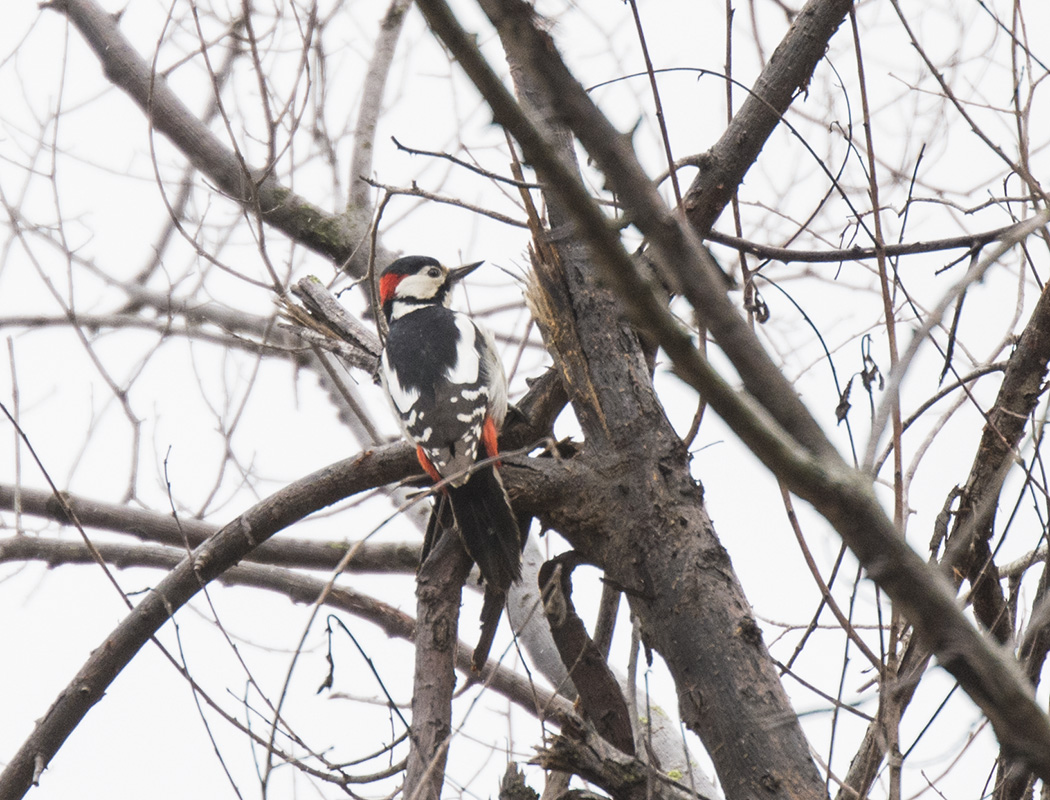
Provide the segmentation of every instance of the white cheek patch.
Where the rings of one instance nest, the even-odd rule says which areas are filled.
[[[471,320],[463,314],[456,313],[454,318],[460,337],[460,344],[457,349],[459,356],[456,363],[447,371],[446,377],[453,385],[472,385],[478,382],[480,371],[480,361],[475,344],[477,333],[477,329]]]
[[[442,286],[443,278],[433,278],[424,273],[405,276],[397,285],[395,291],[395,297],[420,299],[424,300],[434,297]]]

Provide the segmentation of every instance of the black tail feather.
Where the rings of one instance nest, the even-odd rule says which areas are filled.
[[[496,631],[498,627],[506,600],[506,594],[488,583],[485,588],[483,605],[480,618],[481,628],[479,639],[471,658],[471,671],[475,676],[479,676],[483,670],[487,662]]]
[[[478,566],[485,581],[493,587],[506,592],[512,583],[519,580],[521,575],[521,540],[518,526],[501,480],[495,469],[491,465],[477,470],[463,486],[447,488],[453,512],[466,550]]]

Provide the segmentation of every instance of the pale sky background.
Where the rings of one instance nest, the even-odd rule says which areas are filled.
[[[17,0],[6,7],[0,34],[0,190],[32,225],[66,221],[60,232],[68,247],[114,277],[127,279],[144,265],[167,218],[153,173],[144,115],[121,93],[107,84],[93,56],[60,14]],[[225,441],[220,431],[252,385],[232,439],[237,458],[261,478],[249,490],[236,474],[223,475],[208,518],[220,524],[286,483],[359,450],[312,374],[275,361],[255,374],[251,357],[223,357],[203,343],[169,343],[149,361],[129,400],[143,427],[137,498],[149,509],[168,512],[164,466],[180,511],[196,510],[214,489]],[[79,726],[29,796],[40,799],[234,797],[187,686],[153,646],[146,646]],[[128,483],[130,426],[98,371],[69,330],[6,328],[0,343],[0,399],[9,407],[16,375],[23,428],[58,486],[106,502],[119,503]],[[122,619],[126,607],[98,568],[2,564],[0,576],[0,763],[9,758],[89,654]],[[710,412],[694,445],[694,472],[704,483],[709,511],[777,658],[789,657],[798,635],[780,627],[806,625],[819,599],[785,519],[775,482]],[[452,149],[461,141],[488,169],[507,171],[503,135],[413,11],[399,46],[376,146],[376,175],[384,184],[428,186],[521,217],[490,184],[395,150],[390,137],[424,150]],[[887,176],[912,169],[920,141],[927,143],[921,192],[972,207],[1004,189],[994,181],[1002,168],[957,119],[946,136],[933,98],[904,90],[922,74],[886,3],[863,8],[866,56],[888,207],[900,209],[906,190]],[[526,232],[456,209],[401,198],[387,212],[386,247],[434,255],[450,264],[485,258],[489,263],[456,302],[475,311],[519,305],[526,244]],[[308,632],[286,702],[289,718],[311,744],[351,760],[392,735],[386,708],[315,693],[327,673],[323,616]],[[493,694],[467,693],[454,707],[464,732],[455,740],[448,778],[470,797],[494,796],[508,755],[527,762],[541,725]],[[875,360],[888,370],[872,267],[850,264],[832,281],[791,279],[791,296],[815,322],[833,353],[842,383],[861,366],[861,334],[872,332]],[[278,695],[310,611],[274,595],[215,586],[208,595],[242,657],[270,697]],[[555,21],[554,36],[586,84],[642,69],[628,6],[609,0],[545,7]],[[948,797],[979,797],[995,742],[974,706],[958,690],[906,765],[908,797],[941,773],[963,740],[977,738],[941,788]],[[985,62],[1007,45],[976,3],[943,4],[921,17],[920,34],[935,56],[945,57],[960,31],[971,31],[955,64],[957,84],[994,107],[1009,103],[1008,61]],[[780,129],[745,183],[752,197],[777,196],[777,208],[746,207],[746,236],[779,245],[780,212],[802,219],[826,191],[826,180],[796,141]],[[774,317],[761,334],[843,453],[850,453],[846,427],[835,425],[836,389],[811,329],[781,293],[763,286]],[[720,3],[656,3],[640,3],[655,66],[722,70],[724,11]],[[160,638],[232,713],[260,724],[244,707],[245,674],[199,597]],[[329,23],[327,121],[335,132],[350,125],[383,2],[364,0],[345,6]],[[909,535],[921,553],[946,492],[966,475],[980,429],[977,413],[965,408],[950,423],[913,479]],[[0,258],[0,316],[59,313],[50,289],[68,297],[66,256],[33,236],[25,248],[8,234]],[[966,358],[982,359],[1011,332],[1037,296],[1030,280],[1019,280],[1015,259],[970,291],[960,344]],[[677,156],[707,149],[725,125],[722,81],[684,72],[660,77]],[[842,98],[825,89],[856,80],[846,24],[826,61],[792,122],[812,132],[847,126]],[[651,175],[663,170],[646,82],[638,79],[599,89],[593,94],[622,130],[641,122],[634,140]],[[283,532],[282,537],[356,538],[394,513],[389,501],[378,497]],[[407,702],[412,648],[342,614],[399,701]],[[948,236],[1008,224],[1000,208],[968,216],[921,203],[912,207],[907,240]],[[216,746],[246,797],[258,796],[254,753],[241,735],[207,712]],[[839,631],[817,632],[797,666],[808,679],[833,692],[844,659]],[[99,338],[94,350],[119,382],[128,379],[152,345],[152,338],[118,333]],[[156,48],[168,6],[149,0],[126,4],[120,26],[147,58]],[[358,653],[337,633],[335,692],[378,701],[381,695]],[[204,294],[254,314],[270,313],[272,295],[211,269]],[[937,253],[904,261],[908,287],[928,309],[955,277],[934,274],[949,258]],[[318,159],[299,168],[294,189],[324,208],[339,209],[346,193]],[[815,748],[827,758],[828,704],[788,678],[785,682]],[[348,583],[414,614],[412,578],[354,577]],[[270,235],[270,254],[295,277],[332,274],[331,265]],[[939,671],[907,716],[901,740],[910,745],[952,683]],[[78,312],[112,310],[120,294],[77,268],[73,273]],[[839,539],[801,502],[799,516],[825,576],[838,551]],[[695,410],[696,396],[661,367],[658,380],[674,423],[684,432]],[[162,278],[187,291],[205,265],[180,241],[166,255]],[[925,352],[904,388],[906,411],[936,391],[937,357]],[[220,257],[259,281],[265,279],[256,248],[240,226]],[[843,697],[870,714],[876,709],[859,657],[853,652]],[[196,112],[205,105],[209,86],[196,68],[174,72],[170,82]],[[341,796],[327,786],[319,793],[289,767],[280,767],[271,797]],[[843,774],[865,723],[844,713],[832,769]],[[511,386],[518,396],[548,362],[537,347],[526,351]],[[785,22],[771,3],[759,6],[766,56],[782,35]],[[658,661],[649,678],[655,702],[674,714],[674,691]],[[866,445],[867,397],[854,385],[852,420],[860,454]],[[181,175],[183,160],[159,137],[155,143],[160,170],[169,182]],[[457,2],[493,60],[500,50],[475,7]],[[14,482],[13,436],[0,424],[0,482]],[[592,570],[574,596],[586,621],[593,620],[598,585]],[[364,380],[359,387],[389,436],[397,434],[377,389]],[[519,306],[485,318],[491,326],[521,333],[528,321]],[[159,582],[158,571],[116,571],[129,595]],[[865,581],[857,593],[857,619],[874,622],[875,588]],[[749,84],[755,73],[755,49],[740,43],[736,77]],[[817,141],[818,154],[836,166],[849,155],[833,135]],[[417,539],[412,523],[397,518],[379,533],[380,540]],[[613,662],[626,670],[629,619],[621,612]],[[834,275],[837,264],[777,271],[781,279]],[[468,594],[460,636],[473,639],[479,603]],[[22,482],[37,489],[47,486],[23,449]],[[1050,9],[1032,7],[1029,31],[1050,30]],[[213,197],[208,219],[235,218],[225,201]],[[1050,126],[1045,99],[1038,94],[1032,125]],[[251,76],[240,75],[236,93],[251,108]],[[862,178],[854,160],[842,181],[855,189]],[[193,32],[176,26],[168,35],[184,48]],[[1012,131],[982,118],[1008,148]],[[926,434],[921,427],[905,439],[914,455]],[[887,212],[888,239],[896,240],[901,220]],[[848,587],[857,569],[848,555],[841,576]],[[166,44],[157,63],[172,65],[176,46]],[[358,294],[343,295],[354,314],[364,313]],[[240,137],[253,164],[262,145]],[[1045,146],[1032,171],[1049,175]],[[996,384],[980,385],[977,395],[990,404]],[[493,654],[511,648],[505,625]],[[565,545],[551,535],[540,544],[556,553]],[[13,515],[2,513],[3,536],[12,535]],[[349,137],[342,137],[338,157],[348,164]],[[564,418],[556,433],[570,436],[574,421]],[[188,4],[175,0],[175,15],[188,19]],[[1036,256],[1046,278],[1046,251]],[[912,327],[900,326],[905,346]]]

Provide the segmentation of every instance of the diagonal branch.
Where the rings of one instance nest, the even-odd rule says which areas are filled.
[[[682,720],[700,736],[712,757],[728,798],[746,798],[772,791],[771,797],[818,798],[826,794],[793,711],[755,625],[746,597],[703,509],[701,493],[690,474],[683,446],[664,415],[652,383],[652,341],[643,344],[622,315],[621,301],[601,283],[595,261],[624,259],[628,276],[635,269],[604,216],[584,192],[573,163],[573,141],[566,130],[556,125],[547,145],[536,136],[523,153],[535,167],[537,157],[566,174],[568,185],[541,171],[550,223],[557,236],[534,230],[534,283],[529,292],[539,323],[571,396],[578,418],[587,435],[587,464],[577,464],[579,493],[572,505],[549,503],[540,520],[563,533],[587,558],[605,569],[607,580],[625,589],[647,645],[662,655],[677,683]],[[516,85],[532,119],[559,120],[561,95],[552,91],[537,74],[529,39],[515,25],[497,26]],[[570,184],[595,217],[593,225],[580,222],[579,206],[559,190]],[[639,294],[652,304],[655,317],[666,319],[666,298],[657,301],[647,286]],[[462,40],[442,12],[441,29]],[[497,16],[503,6],[485,3],[486,12]],[[476,76],[495,86],[478,63]],[[753,753],[763,753],[761,768],[752,759]],[[646,746],[646,760],[659,764]]]
[[[802,447],[815,454],[835,452],[783,374],[762,349],[752,331],[726,296],[724,276],[690,228],[681,224],[663,200],[635,156],[629,137],[620,133],[599,110],[559,56],[549,35],[537,28],[530,8],[521,2],[484,3],[496,28],[505,30],[504,39],[514,41],[529,69],[544,83],[551,96],[557,98],[557,110],[604,173],[635,226],[649,239],[663,282],[689,299],[706,327],[735,366],[750,393]],[[509,126],[515,136],[526,135],[522,145],[529,159],[541,174],[554,167],[547,177],[575,214],[577,227],[604,261],[605,274],[623,297],[633,298],[627,309],[644,331],[650,329],[656,320],[670,320],[663,302],[644,309],[639,306],[654,292],[640,277],[615,233],[578,181],[562,174],[558,164],[550,164],[540,132],[525,134],[525,128],[533,128],[533,123],[524,115]],[[661,344],[691,351],[695,349],[676,326],[666,326],[657,336]],[[533,137],[538,140],[534,146],[525,146]]]
[[[1004,602],[995,564],[991,561],[989,543],[997,500],[1009,468],[1017,453],[1027,420],[1044,388],[1043,382],[1050,359],[1050,290],[1045,288],[1008,361],[996,400],[990,411],[964,490],[949,542],[949,551],[942,561],[960,584],[965,574],[976,585],[972,595],[975,614],[989,630],[999,630],[1000,639],[1009,632],[1008,618],[1003,614]],[[863,796],[871,788],[885,753],[885,740],[876,721],[870,726],[843,782],[845,786]],[[930,658],[929,650],[914,640],[905,651],[898,673],[902,684],[897,696],[902,710],[908,706],[917,684],[917,677],[924,672]],[[1026,661],[1025,666],[1029,679],[1038,679],[1039,669]],[[850,794],[847,789],[838,795],[844,800]],[[1026,658],[1033,654],[1018,648]]]
[[[950,584],[907,546],[877,500],[870,478],[845,464],[756,339],[725,299],[694,235],[675,220],[641,170],[626,139],[616,133],[575,81],[561,80],[567,72],[548,36],[535,27],[531,9],[518,3],[502,2],[501,9],[512,8],[516,36],[534,41],[532,65],[559,101],[559,111],[614,186],[628,214],[652,244],[662,267],[684,287],[686,295],[708,325],[761,405],[735,391],[691,345],[626,257],[616,235],[563,162],[553,155],[545,136],[516,105],[444,3],[437,0],[420,2],[430,23],[484,95],[497,120],[511,130],[532,165],[572,211],[579,232],[587,237],[610,284],[620,293],[632,315],[657,336],[681,377],[698,389],[755,454],[797,494],[812,504],[836,529],[875,582],[893,599],[940,661],[989,718],[1002,745],[1018,755],[1040,776],[1050,781],[1050,721],[1034,700],[1031,687],[1011,656],[983,637],[958,610]]]
[[[247,557],[251,562],[314,570],[332,570],[352,547],[359,548],[347,572],[412,572],[418,563],[419,546],[406,543],[369,543],[361,546],[359,542],[315,541],[284,538],[263,543]],[[106,503],[87,497],[63,493],[64,500],[84,528],[111,531],[136,537],[141,540],[183,549],[187,543],[195,548],[220,530],[220,526],[188,517],[176,520],[172,515],[122,505]],[[66,512],[50,491],[0,484],[0,510],[14,510],[16,498],[20,499],[21,513],[65,524],[69,522]],[[0,562],[21,560],[23,548],[32,548],[33,537],[9,539],[0,546]],[[411,452],[406,445],[402,457],[404,473],[411,471],[416,465]]]
[[[735,114],[718,142],[701,158],[702,164],[700,171],[687,191],[684,201],[688,220],[700,236],[705,237],[757,159],[764,145],[799,92],[805,90],[817,65],[824,56],[828,43],[853,5],[852,0],[810,0],[796,16],[790,28],[770,58],[741,107]]]
[[[263,220],[291,238],[340,265],[351,263],[356,274],[364,274],[366,252],[351,262],[359,243],[344,216],[328,213],[280,184],[272,173],[246,164],[216,137],[212,131],[186,107],[161,76],[152,74],[149,63],[139,54],[119,29],[117,15],[109,14],[92,0],[55,0],[42,6],[63,13],[79,31],[98,58],[108,80],[123,91],[146,113],[151,113],[152,126],[168,138],[194,166],[237,203],[254,209],[256,199]]]
[[[368,452],[326,467],[293,483],[241,514],[187,557],[137,605],[92,654],[35,727],[33,732],[0,774],[0,798],[15,800],[25,794],[90,708],[102,698],[109,685],[166,621],[206,584],[274,534],[310,514],[356,492],[397,480],[403,469],[403,447],[392,447]]]
[[[366,228],[371,219],[373,207],[368,179],[372,177],[372,168],[376,131],[381,113],[383,96],[396,48],[406,17],[411,6],[411,0],[392,0],[381,23],[369,67],[363,83],[363,91],[353,136],[354,147],[349,176],[349,192],[346,213],[350,220],[364,219]]]
[[[313,603],[322,595],[326,606],[347,612],[376,625],[387,635],[410,642],[415,640],[416,621],[406,613],[340,584],[328,589],[328,581],[281,567],[250,563],[242,563],[225,571],[218,579],[223,585],[252,587],[281,594],[296,602]],[[545,719],[566,718],[574,712],[569,701],[552,693],[494,661],[490,661],[479,678],[485,685],[529,712]],[[26,536],[15,536],[0,540],[0,560],[41,560],[50,565],[96,563],[87,547],[80,543]],[[97,549],[108,563],[119,568],[138,567],[174,569],[186,554],[173,548],[136,545],[98,544]],[[455,668],[471,677],[471,646],[458,640],[455,646]],[[348,567],[349,573],[360,555],[360,551]]]

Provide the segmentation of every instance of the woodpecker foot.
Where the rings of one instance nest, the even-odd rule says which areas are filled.
[[[506,428],[512,425],[522,425],[531,427],[532,421],[530,417],[522,410],[517,406],[513,404],[508,404],[507,410],[507,414],[502,427]]]

